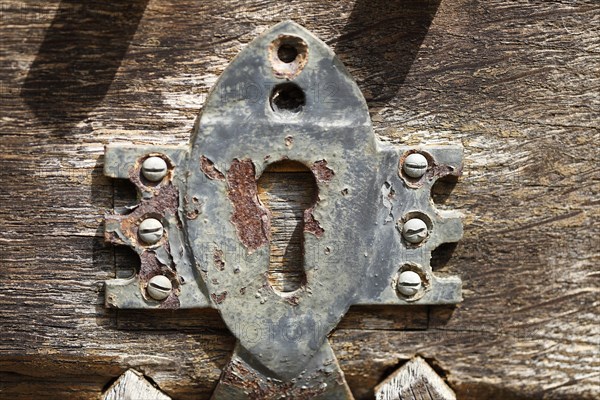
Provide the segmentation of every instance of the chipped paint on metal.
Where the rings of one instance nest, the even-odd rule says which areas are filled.
[[[208,178],[212,180],[224,180],[225,178],[223,174],[216,168],[213,162],[206,157],[202,155],[200,162],[201,169]]]
[[[313,214],[316,206],[316,204],[309,208],[304,211],[304,232],[311,233],[317,237],[321,237],[324,233],[324,229],[320,225],[318,221],[315,218]]]
[[[235,226],[241,243],[251,252],[264,245],[268,244],[270,231],[270,220],[268,210],[261,205],[258,199],[255,170],[252,160],[242,160],[234,159],[227,173],[228,192],[228,196],[233,206],[233,212],[231,217],[231,221]]]
[[[427,151],[423,149],[416,149],[412,148],[404,152],[400,158],[398,164],[398,173],[406,185],[412,188],[418,188],[426,186],[427,182],[438,179],[442,177],[450,176],[459,177],[462,173],[462,163],[458,166],[441,163]],[[420,153],[428,160],[428,167],[426,173],[421,177],[417,178],[413,178],[407,175],[403,170],[402,166],[406,158],[410,155],[416,153]]]
[[[310,400],[352,399],[352,395],[339,368],[338,364],[329,344],[325,344],[317,353],[304,373],[295,379],[287,380],[276,377],[265,378],[264,373],[257,368],[255,364],[248,362],[248,355],[240,346],[236,347],[234,354],[223,371],[220,381],[213,395],[212,399],[241,400],[285,399]]]
[[[105,215],[105,240],[114,244],[130,246],[140,257],[140,268],[132,278],[110,280],[106,282],[106,306],[118,308],[168,308],[173,309],[185,307],[210,306],[206,291],[201,282],[197,280],[193,267],[190,249],[185,242],[181,217],[185,214],[185,197],[181,191],[181,176],[176,169],[186,161],[187,153],[186,148],[167,146],[163,147],[122,145],[109,145],[106,149],[104,170],[106,175],[116,178],[129,179],[137,188],[140,200],[138,205],[126,208],[128,212]],[[140,173],[141,163],[150,155],[166,159],[169,170],[166,177],[161,182],[146,182]],[[138,240],[137,232],[139,223],[149,217],[160,219],[165,229],[165,234],[159,242],[153,245],[147,245]],[[149,297],[146,292],[148,281],[154,276],[161,274],[167,276],[173,284],[173,290],[169,297],[160,302]]]
[[[311,168],[315,177],[318,182],[325,183],[329,183],[332,179],[335,174],[333,170],[327,166],[327,160],[320,160],[315,162],[314,162]]]
[[[227,291],[223,291],[223,292],[216,294],[218,293],[211,293],[211,299],[217,304],[221,304],[226,298],[228,293]]]
[[[393,201],[395,196],[395,192],[392,186],[389,182],[384,182],[381,188],[381,196],[382,202],[385,208],[388,209],[388,215],[385,219],[383,223],[386,224],[390,222],[393,222],[394,218],[393,211]]]
[[[213,258],[214,264],[219,271],[223,271],[225,268],[225,262],[223,258],[223,251],[217,248],[216,247],[213,254]]]

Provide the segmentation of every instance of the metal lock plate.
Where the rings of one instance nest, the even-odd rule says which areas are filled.
[[[431,200],[431,187],[439,178],[462,173],[462,146],[401,147],[380,142],[375,137],[363,95],[332,50],[306,30],[293,22],[282,22],[253,41],[231,63],[211,90],[188,147],[112,145],[106,147],[105,175],[132,180],[140,192],[140,203],[131,213],[106,216],[106,240],[131,246],[141,257],[141,268],[133,278],[106,281],[106,305],[119,308],[216,308],[238,341],[234,354],[212,398],[218,399],[271,398],[269,394],[291,398],[352,399],[327,338],[352,304],[454,304],[461,301],[461,280],[457,277],[437,277],[430,268],[431,252],[441,244],[458,241],[462,235],[461,213],[436,209]],[[316,187],[314,202],[302,213],[303,282],[292,290],[278,290],[269,283],[267,271],[271,255],[273,213],[259,198],[257,184],[264,171],[284,160],[293,160],[312,174]]]

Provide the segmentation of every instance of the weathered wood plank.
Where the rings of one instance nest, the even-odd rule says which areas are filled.
[[[400,368],[378,385],[375,389],[376,399],[379,400],[456,400],[456,396],[439,375],[420,357],[415,357]]]
[[[305,261],[310,265],[318,264],[320,253],[304,249],[305,211],[316,204],[318,191],[315,179],[309,168],[298,163],[280,162],[273,164],[274,168],[268,168],[261,176],[257,183],[259,200],[268,211],[270,216],[270,258],[268,272],[268,279],[271,286],[279,292],[293,292],[306,284],[306,274],[303,267]],[[278,165],[284,166],[283,171],[277,171]]]
[[[185,144],[208,91],[230,60],[260,32],[282,19],[295,19],[330,44],[355,76],[368,101],[377,134],[404,143],[462,143],[465,147],[465,173],[449,196],[435,196],[441,207],[463,208],[467,213],[464,241],[438,254],[437,272],[459,274],[465,282],[465,302],[456,308],[360,309],[349,314],[330,340],[357,399],[373,398],[373,387],[401,364],[418,354],[447,373],[447,381],[460,399],[594,399],[600,396],[598,265],[600,261],[600,176],[599,169],[600,7],[596,1],[385,1],[381,0],[290,2],[240,1],[202,2],[183,0],[117,2],[31,1],[5,0],[1,8],[0,87],[2,114],[0,121],[0,394],[12,399],[96,398],[110,381],[132,366],[154,380],[171,398],[207,400],[235,344],[214,312],[146,315],[103,309],[102,281],[115,275],[115,263],[135,262],[101,241],[103,213],[123,201],[121,187],[101,176],[103,145],[114,141]]]
[[[132,369],[128,370],[116,380],[114,384],[102,395],[102,400],[171,400],[171,398],[165,395],[157,389],[149,382],[145,379],[143,375]]]

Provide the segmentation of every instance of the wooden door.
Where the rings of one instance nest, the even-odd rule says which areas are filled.
[[[258,34],[281,20],[292,19],[311,30],[334,49],[357,81],[367,100],[376,134],[407,144],[460,143],[465,147],[465,170],[455,187],[437,185],[434,200],[439,207],[460,208],[466,213],[464,239],[456,246],[442,246],[432,259],[436,272],[461,275],[464,283],[464,302],[457,307],[353,307],[329,339],[356,399],[372,399],[375,385],[417,355],[426,360],[461,399],[594,399],[600,397],[599,302],[598,292],[600,175],[599,170],[600,5],[595,1],[418,0],[296,1],[164,1],[134,0],[127,2],[26,1],[6,0],[2,3],[0,185],[0,397],[8,399],[95,399],[129,367],[141,372],[174,399],[209,399],[235,343],[215,310],[153,312],[105,309],[102,281],[130,273],[137,261],[128,251],[103,243],[102,218],[112,207],[134,202],[132,188],[102,176],[104,144],[123,142],[162,144],[185,144],[211,86],[233,57]]]

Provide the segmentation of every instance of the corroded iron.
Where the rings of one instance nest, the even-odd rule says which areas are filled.
[[[297,398],[352,399],[327,338],[352,304],[454,304],[461,301],[461,280],[457,277],[437,277],[430,267],[431,252],[442,243],[458,241],[462,235],[461,213],[436,209],[431,200],[431,187],[441,177],[461,175],[463,149],[459,146],[434,146],[414,147],[392,146],[375,139],[366,104],[359,88],[332,51],[325,44],[294,22],[283,22],[259,37],[235,58],[217,82],[202,111],[188,147],[110,145],[106,147],[105,172],[110,177],[130,179],[140,191],[140,204],[128,214],[106,216],[106,238],[113,243],[129,245],[141,256],[141,270],[132,278],[106,281],[106,305],[114,308],[180,308],[215,307],[239,342],[214,394],[214,399]],[[301,163],[311,170],[319,191],[315,204],[304,212],[303,234],[305,283],[291,293],[274,290],[267,279],[270,251],[270,214],[257,196],[257,181],[268,166],[284,159]],[[164,227],[163,238],[151,245],[138,241],[137,226],[146,218],[158,218]],[[172,281],[171,295],[161,302],[147,295],[148,281],[155,275],[164,275]],[[147,157],[158,157],[165,161],[168,172],[158,182],[146,180],[140,168]],[[428,231],[418,233],[425,238],[415,243],[403,239],[403,224],[416,217],[424,222]],[[403,163],[411,153],[427,160],[424,172],[407,175]],[[399,276],[409,270],[421,278],[411,291],[398,292]]]

